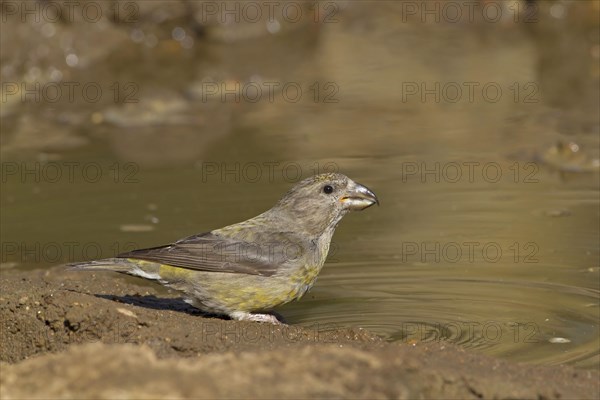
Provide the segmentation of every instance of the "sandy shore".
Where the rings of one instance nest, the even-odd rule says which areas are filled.
[[[157,287],[113,273],[66,272],[62,267],[45,271],[21,272],[5,269],[0,280],[1,356],[0,393],[2,399],[27,398],[215,398],[307,398],[311,397],[368,398],[519,398],[575,399],[600,398],[600,373],[566,367],[545,367],[517,364],[466,351],[451,344],[442,342],[412,345],[386,342],[366,330],[325,327],[305,328],[232,321],[203,315],[180,300],[176,292],[168,293]]]

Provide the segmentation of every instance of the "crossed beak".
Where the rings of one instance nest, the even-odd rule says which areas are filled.
[[[378,199],[374,193],[371,190],[364,186],[355,182],[351,182],[348,186],[347,193],[340,200],[348,210],[363,210],[375,204],[379,205]]]

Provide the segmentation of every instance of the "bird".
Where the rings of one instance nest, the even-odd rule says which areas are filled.
[[[163,285],[183,293],[185,302],[205,312],[227,316],[234,320],[281,324],[278,318],[269,311],[278,306],[301,298],[313,285],[326,260],[333,234],[341,219],[350,211],[363,210],[380,202],[371,190],[340,173],[322,173],[307,178],[297,183],[270,209],[248,220],[221,228],[187,237],[167,245],[130,251],[111,258],[68,264],[70,270],[113,271],[157,281]]]

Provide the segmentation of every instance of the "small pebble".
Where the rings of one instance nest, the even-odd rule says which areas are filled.
[[[154,226],[145,224],[124,224],[119,227],[120,230],[124,232],[149,232],[155,230]]]
[[[129,310],[122,308],[116,308],[117,311],[122,314],[130,317],[137,318],[137,315],[133,312]]]
[[[545,215],[551,217],[562,217],[569,216],[572,214],[571,211],[564,209],[558,209],[554,210],[548,210],[544,212]]]
[[[550,343],[557,344],[561,344],[568,343],[572,342],[568,339],[559,337],[553,337],[555,338],[551,338],[548,340]]]

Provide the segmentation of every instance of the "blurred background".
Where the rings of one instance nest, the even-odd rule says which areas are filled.
[[[548,364],[568,363],[583,368],[599,368],[600,226],[599,174],[600,132],[599,109],[600,1],[303,1],[249,2],[175,0],[163,1],[4,1],[0,1],[1,152],[1,270],[47,268],[67,262],[112,256],[132,248],[157,245],[247,219],[269,208],[293,183],[319,172],[340,171],[371,188],[381,198],[381,206],[347,216],[336,232],[329,259],[314,288],[303,299],[278,310],[290,323],[321,329],[350,326],[366,328],[391,341],[408,343],[445,340],[471,349],[517,361]]]

